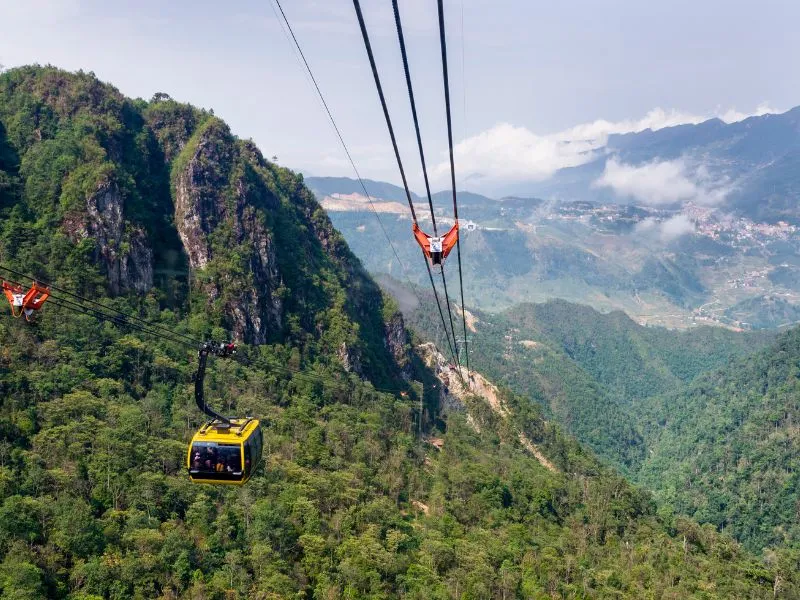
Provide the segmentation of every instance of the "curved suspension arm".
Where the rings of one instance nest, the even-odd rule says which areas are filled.
[[[224,416],[211,409],[206,403],[204,393],[204,381],[208,356],[213,353],[218,356],[231,356],[235,351],[235,346],[232,344],[214,344],[210,342],[206,342],[200,348],[198,352],[198,367],[195,377],[195,398],[198,408],[205,414],[213,419],[230,424],[230,418]]]

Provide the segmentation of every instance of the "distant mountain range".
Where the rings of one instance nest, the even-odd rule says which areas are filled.
[[[800,106],[782,114],[767,114],[728,124],[718,119],[712,119],[696,125],[684,125],[635,133],[609,136],[606,146],[596,154],[596,158],[580,166],[562,169],[551,178],[541,183],[526,183],[518,190],[547,199],[588,200],[599,202],[619,201],[629,196],[617,192],[613,186],[598,186],[611,161],[636,168],[671,161],[680,161],[686,179],[700,188],[720,191],[717,205],[756,221],[773,223],[782,220],[800,225]],[[672,207],[680,205],[677,200]]]
[[[610,135],[604,145],[586,155],[590,160],[578,166],[561,169],[544,181],[510,182],[498,186],[508,194],[562,202],[585,201],[600,203],[634,203],[678,209],[687,201],[714,206],[758,222],[775,223],[782,221],[800,225],[800,106],[784,113],[755,116],[735,123],[726,123],[719,119],[634,133]],[[322,193],[364,193],[358,182],[345,178],[309,177],[309,184]],[[405,198],[403,190],[391,184],[366,180],[369,192],[379,198]],[[412,198],[418,202],[422,198],[413,193]]]
[[[460,217],[467,226],[462,231],[464,273],[469,282],[467,304],[487,310],[501,310],[523,301],[541,302],[555,297],[590,305],[602,311],[621,309],[641,323],[681,327],[707,323],[746,328],[779,327],[800,319],[800,231],[794,220],[758,221],[739,213],[700,203],[702,199],[657,205],[601,201],[607,189],[592,188],[601,199],[558,201],[524,197],[508,197],[498,200],[467,192],[458,192]],[[385,182],[364,181],[373,203],[369,203],[359,182],[345,178],[311,178],[305,179],[357,255],[373,273],[385,273],[420,284],[427,276],[410,233],[410,219],[404,190]],[[452,223],[450,191],[434,194],[437,223]],[[427,200],[414,194],[412,198],[422,227],[431,229]],[[399,267],[387,235],[405,266]],[[381,224],[376,221],[373,210],[380,214]],[[585,165],[582,172],[598,168]],[[703,176],[711,181],[708,169]]]

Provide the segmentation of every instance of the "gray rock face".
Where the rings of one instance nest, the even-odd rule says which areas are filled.
[[[343,342],[338,350],[338,358],[343,367],[346,371],[354,373],[361,376],[363,375],[361,360],[359,353],[348,347],[346,343]]]
[[[246,255],[245,276],[227,281],[223,273],[216,280],[203,285],[211,302],[223,297],[224,309],[235,338],[253,344],[262,344],[268,340],[270,331],[280,329],[283,321],[283,303],[278,292],[281,284],[274,239],[265,222],[265,198],[277,204],[277,200],[260,188],[257,199],[250,196],[255,193],[246,179],[246,170],[258,168],[263,159],[257,151],[237,143],[223,124],[216,122],[203,131],[184,167],[174,178],[175,219],[179,235],[193,270],[205,270],[217,255],[234,250]]]
[[[234,140],[225,129],[211,126],[202,136],[183,170],[177,174],[175,185],[175,219],[180,238],[188,255],[190,266],[194,269],[201,269],[206,267],[212,255],[211,243],[209,236],[226,216],[227,208],[222,197],[223,190],[227,187],[227,178],[232,166],[234,155]]]
[[[384,338],[386,346],[401,374],[404,379],[410,380],[412,373],[412,367],[410,353],[411,349],[409,336],[404,324],[402,313],[397,312],[384,324],[385,336]]]
[[[124,199],[116,182],[107,180],[100,184],[95,192],[86,199],[86,213],[65,218],[64,228],[71,240],[76,242],[82,239],[91,238],[96,241],[96,259],[101,265],[108,278],[110,292],[114,294],[129,292],[145,293],[153,287],[153,253],[144,231],[126,222],[124,218]]]

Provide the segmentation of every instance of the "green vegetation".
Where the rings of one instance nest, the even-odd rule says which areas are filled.
[[[622,313],[601,314],[587,307],[556,301],[540,305],[521,305],[500,315],[478,314],[477,332],[473,334],[473,365],[544,407],[546,411],[598,454],[622,470],[633,481],[651,489],[665,513],[686,515],[730,534],[756,553],[770,547],[798,555],[800,536],[797,526],[800,503],[800,438],[797,425],[800,420],[800,327],[778,337],[766,332],[737,333],[717,328],[700,328],[682,332],[638,326]],[[420,331],[437,331],[431,306],[414,313],[413,321]]]
[[[588,307],[561,301],[552,301],[541,305],[522,304],[507,311],[503,316],[508,327],[519,329],[518,336],[552,342],[604,387],[613,397],[625,405],[634,405],[642,399],[671,390],[692,380],[701,373],[726,364],[734,358],[744,356],[770,342],[774,334],[768,332],[741,334],[717,327],[700,327],[687,331],[672,331],[657,327],[641,327],[620,311],[602,315]]]
[[[442,438],[441,451],[418,437],[418,399],[386,346],[383,323],[395,314],[297,176],[264,160],[251,143],[236,139],[218,118],[158,95],[151,103],[128,100],[90,75],[33,67],[0,74],[0,261],[194,337],[224,339],[241,310],[279,298],[280,316],[267,331],[268,343],[242,346],[243,363],[215,359],[208,374],[208,397],[225,412],[260,415],[265,421],[265,467],[242,490],[192,486],[182,472],[186,443],[201,420],[191,395],[195,351],[166,340],[146,337],[48,303],[33,325],[6,316],[0,322],[0,594],[10,599],[294,598],[455,599],[581,597],[673,598],[790,597],[800,594],[796,558],[786,554],[759,561],[728,537],[686,519],[657,515],[654,503],[545,420],[536,405],[506,391],[503,401],[514,410],[512,422],[501,421],[476,398],[466,399],[479,434],[462,412],[443,413],[420,359],[412,356],[413,378],[425,383],[425,436]],[[182,176],[191,193],[181,197],[208,227],[192,238],[176,217],[177,182]],[[112,182],[124,200],[119,221],[86,216]],[[553,473],[524,451],[516,433],[521,429],[558,468]],[[141,248],[161,245],[153,257],[154,286],[137,291],[148,255]],[[210,261],[190,271],[184,243],[210,250]],[[343,369],[342,347],[360,359],[364,378]],[[108,235],[118,223],[125,233],[120,238]]]
[[[621,312],[602,314],[588,307],[561,301],[553,301],[543,304],[522,304],[500,314],[475,313],[479,321],[476,332],[470,334],[474,341],[472,359],[474,365],[493,380],[507,385],[517,393],[534,400],[553,418],[594,451],[627,474],[635,473],[645,458],[646,446],[638,413],[640,401],[690,382],[696,376],[766,344],[773,337],[768,333],[739,334],[718,328],[705,327],[683,332],[639,326]],[[417,331],[431,332],[441,348],[446,346],[433,299],[424,295],[427,304],[411,313],[411,323]]]
[[[800,327],[778,337],[775,344],[754,355],[734,362],[723,369],[701,376],[685,389],[655,398],[647,403],[644,418],[650,452],[637,479],[655,491],[665,505],[730,533],[753,549],[786,546],[800,550],[800,428]]]
[[[800,322],[800,306],[795,305],[778,296],[765,295],[739,302],[725,311],[725,316],[737,322],[744,322],[754,329],[764,329],[790,326]]]

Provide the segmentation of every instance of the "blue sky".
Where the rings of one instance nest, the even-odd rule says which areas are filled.
[[[732,121],[757,112],[784,110],[800,103],[800,84],[794,59],[800,55],[800,39],[795,30],[800,18],[800,2],[767,0],[756,3],[737,0],[605,1],[445,0],[459,181],[479,172],[484,178],[472,186],[489,193],[502,182],[545,179],[560,167],[573,165],[578,151],[599,146],[608,133],[697,121],[715,115]],[[270,0],[232,2],[188,1],[0,0],[0,63],[8,67],[35,62],[91,71],[129,95],[148,98],[160,90],[179,100],[214,109],[241,137],[252,137],[267,155],[277,155],[281,163],[314,175],[353,175],[318,100],[277,20]],[[363,176],[399,181],[351,3],[347,0],[284,0],[283,4]],[[446,184],[446,138],[435,0],[400,0],[426,149],[438,188]],[[362,0],[411,183],[419,190],[421,178],[389,0]]]

